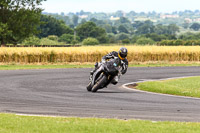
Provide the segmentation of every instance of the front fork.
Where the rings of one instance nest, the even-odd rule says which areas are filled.
[[[90,82],[91,80],[92,82],[93,74],[90,74],[89,78]]]

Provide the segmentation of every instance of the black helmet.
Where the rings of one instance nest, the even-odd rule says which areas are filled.
[[[128,51],[125,47],[121,47],[119,51],[118,55],[121,60],[124,60],[126,58]]]

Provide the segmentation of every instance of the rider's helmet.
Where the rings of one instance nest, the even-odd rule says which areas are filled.
[[[122,60],[124,60],[126,57],[128,52],[127,48],[123,47],[121,47],[118,53],[119,58]]]

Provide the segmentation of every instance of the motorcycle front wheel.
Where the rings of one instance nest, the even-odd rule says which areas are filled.
[[[91,85],[92,83],[90,81],[89,83],[86,88],[87,88],[88,91],[92,91],[92,86]]]
[[[106,82],[107,78],[104,74],[101,78],[101,79],[98,80],[98,82],[96,82],[94,86],[93,86],[91,91],[94,92],[95,92],[102,87],[102,85]]]

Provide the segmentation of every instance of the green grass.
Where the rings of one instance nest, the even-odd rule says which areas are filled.
[[[0,65],[0,70],[13,70],[28,69],[52,69],[67,68],[90,68],[94,67],[94,65],[86,64],[80,65],[72,64],[58,65],[54,64],[56,65],[17,65],[13,64],[15,65]]]
[[[168,94],[177,95],[183,96],[196,97],[200,98],[200,77],[189,77],[191,78],[186,78],[176,79],[160,81],[154,81],[139,83],[137,87],[135,88],[142,90],[153,92],[160,93]]]
[[[163,63],[148,63],[146,64],[130,64],[129,67],[171,67],[186,66],[200,66],[200,64],[198,63],[190,63],[186,64],[188,63],[184,64],[179,63],[177,64]]]
[[[123,120],[113,119],[91,118],[75,118],[53,117],[47,117],[25,116],[21,116],[13,114],[0,114],[0,132],[3,133],[59,133],[199,133],[200,129],[200,123],[182,122],[159,122],[139,120]]]
[[[0,70],[11,70],[28,69],[51,69],[68,68],[94,68],[94,62],[93,64],[91,63],[85,64],[87,63],[79,64],[73,63],[75,64],[47,64],[41,65],[43,64],[36,65],[38,64],[24,64],[26,65],[16,64],[0,65]],[[179,64],[181,63],[177,64],[163,63],[146,63],[144,64],[136,63],[134,64],[129,64],[129,67],[163,67],[180,66],[200,66],[200,64],[199,63],[183,64]]]

